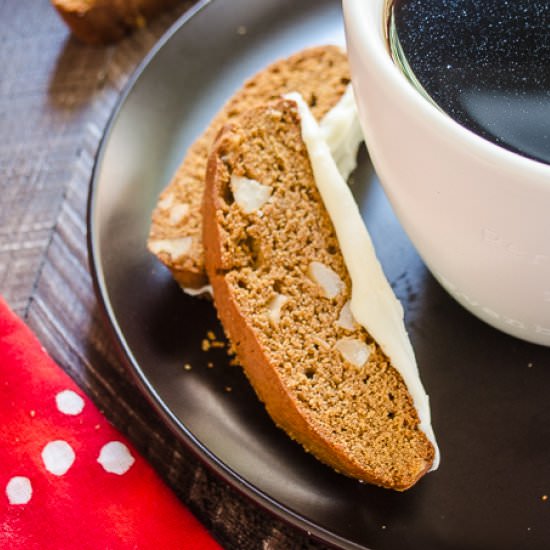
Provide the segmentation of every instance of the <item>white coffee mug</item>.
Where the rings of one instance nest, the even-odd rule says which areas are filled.
[[[346,36],[354,89],[361,123],[370,155],[381,182],[398,218],[429,269],[456,300],[478,317],[507,333],[532,342],[550,346],[550,166],[512,153],[472,133],[435,107],[414,88],[391,60],[386,37],[388,0],[343,0]]]

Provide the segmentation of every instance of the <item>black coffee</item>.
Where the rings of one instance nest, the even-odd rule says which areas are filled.
[[[525,156],[550,164],[550,0],[394,0],[389,29],[391,47],[394,58],[413,83],[437,105],[464,126],[496,144]]]

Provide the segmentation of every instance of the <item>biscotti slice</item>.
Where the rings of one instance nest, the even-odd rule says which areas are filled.
[[[216,140],[209,160],[203,206],[206,265],[219,318],[251,383],[273,420],[308,451],[339,472],[379,486],[400,490],[409,488],[434,465],[435,448],[420,426],[419,416],[403,378],[370,334],[356,322],[350,308],[351,282],[334,228],[315,181],[309,156],[301,134],[301,121],[295,101],[281,100],[248,112],[236,123],[225,126]]]
[[[105,44],[118,40],[132,30],[143,27],[147,20],[161,12],[183,2],[180,0],[52,0],[53,5],[76,37],[83,42],[94,45]]]
[[[185,289],[199,289],[208,283],[204,267],[204,255],[202,239],[202,221],[201,206],[204,187],[204,180],[209,149],[216,135],[224,124],[238,119],[244,111],[291,91],[299,91],[307,100],[317,120],[321,120],[339,101],[347,89],[350,79],[347,57],[339,47],[329,45],[309,48],[272,64],[246,82],[219,112],[204,133],[193,143],[173,178],[161,195],[152,216],[148,247],[170,270],[177,282]]]

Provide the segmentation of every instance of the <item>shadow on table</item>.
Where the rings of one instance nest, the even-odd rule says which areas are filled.
[[[49,105],[57,110],[76,115],[88,106],[106,89],[117,96],[133,71],[146,54],[170,26],[196,2],[188,1],[175,8],[157,17],[144,28],[134,32],[115,44],[102,46],[90,46],[82,43],[69,34],[60,52],[48,86]]]

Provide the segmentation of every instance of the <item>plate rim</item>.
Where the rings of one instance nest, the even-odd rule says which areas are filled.
[[[134,357],[118,322],[107,290],[99,246],[98,226],[95,221],[96,201],[102,164],[120,114],[124,107],[129,96],[150,64],[171,39],[196,15],[208,7],[215,4],[217,0],[199,0],[174,22],[153,46],[133,71],[123,88],[110,114],[96,152],[91,173],[86,206],[86,242],[88,254],[88,261],[94,293],[103,323],[121,361],[142,395],[178,440],[221,480],[226,483],[249,501],[281,521],[290,525],[306,535],[333,546],[358,550],[369,548],[353,542],[323,527],[291,509],[252,484],[227,465],[212,452],[196,437],[192,434],[181,420],[177,418],[159,396]]]

